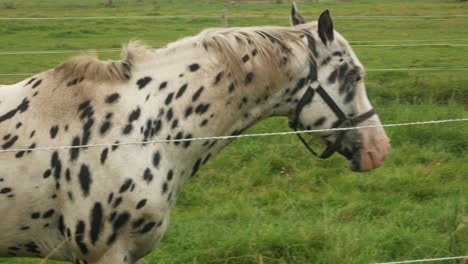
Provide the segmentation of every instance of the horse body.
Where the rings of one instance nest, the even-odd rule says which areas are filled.
[[[52,146],[74,146],[110,143],[135,142],[159,139],[176,140],[210,136],[236,135],[260,120],[272,116],[294,117],[294,109],[308,85],[316,82],[319,65],[332,56],[316,31],[320,25],[308,23],[307,27],[224,29],[206,31],[197,36],[179,41],[163,49],[151,52],[141,47],[131,45],[125,49],[122,61],[104,62],[85,57],[70,60],[56,68],[0,90],[0,142],[3,150]],[[133,263],[150,252],[161,239],[168,225],[170,211],[181,188],[208,160],[216,155],[230,140],[203,140],[167,143],[79,148],[47,151],[19,151],[0,154],[0,212],[3,216],[0,225],[0,256],[26,256],[47,257],[79,263]],[[308,117],[314,116],[314,121],[304,121],[306,110],[300,114],[301,122],[316,128],[328,127],[333,121],[332,114],[314,110]],[[371,164],[365,165],[370,169],[379,166],[387,150],[374,147],[370,155]],[[364,93],[363,103],[352,107],[340,102],[340,106],[359,111],[370,106]],[[385,137],[383,131],[377,131],[372,138],[376,146]],[[337,35],[344,53],[351,50],[341,37]],[[336,72],[337,84],[344,80],[344,73]],[[323,107],[323,103],[315,97],[310,103]],[[357,61],[356,57],[341,55],[346,59]],[[370,122],[379,123],[378,118],[374,116]]]

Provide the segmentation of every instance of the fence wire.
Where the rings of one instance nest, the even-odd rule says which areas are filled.
[[[207,14],[203,15],[191,15],[188,14],[184,15],[170,15],[148,16],[80,16],[58,17],[0,17],[0,20],[8,21],[9,20],[13,21],[18,20],[91,20],[113,20],[120,19],[118,20],[127,19],[150,19],[154,20],[159,19],[176,19],[219,18],[219,15],[211,15]],[[429,20],[463,20],[468,19],[468,15],[464,14],[440,14],[438,15],[429,15],[385,16],[386,15],[380,16],[333,16],[333,19],[342,20]],[[289,19],[289,16],[279,15],[269,15],[237,14],[229,14],[229,18],[246,18],[281,19]],[[302,14],[305,16],[314,16],[310,14]]]
[[[466,71],[468,70],[468,66],[462,66],[458,67],[434,67],[412,68],[382,68],[366,69],[366,72],[371,72],[402,71],[410,71],[408,72],[415,71]],[[39,74],[37,73],[0,73],[0,76],[33,76]]]
[[[346,128],[338,128],[296,131],[249,134],[232,136],[202,137],[187,139],[157,140],[136,142],[129,142],[72,146],[55,146],[31,148],[0,150],[0,154],[15,152],[46,151],[82,148],[98,148],[118,146],[155,144],[207,140],[225,140],[250,137],[282,136],[305,133],[333,132],[337,131],[372,128],[379,127],[394,127],[437,124],[456,122],[467,122],[468,118],[426,121],[370,126],[365,126]],[[185,19],[208,18],[219,18],[219,15],[163,15],[161,16],[117,16],[107,17],[103,16],[61,17],[0,17],[0,20],[6,21],[25,20],[99,20],[132,19],[172,19],[176,18]],[[443,20],[468,19],[468,15],[463,15],[444,14],[440,15],[389,16],[334,16],[334,19],[343,20],[425,20],[429,19],[436,20]],[[0,52],[0,55],[28,55],[51,54],[60,54],[90,52],[116,52],[122,50],[119,48],[106,48],[108,49],[62,50],[30,51],[8,51]],[[466,47],[468,44],[438,43],[417,43],[415,44],[354,44],[353,47],[431,47],[435,46],[450,47]],[[427,67],[423,68],[396,68],[368,69],[369,72],[390,71],[461,71],[468,70],[468,67]],[[468,256],[458,256],[456,257],[448,257],[387,262],[375,263],[373,264],[403,264],[455,260],[468,260]],[[290,18],[286,16],[268,15],[253,15],[231,14],[229,18],[259,18],[282,19]],[[353,41],[360,43],[369,43],[402,42],[402,40],[373,41]],[[0,76],[31,76],[35,74],[21,73],[4,74],[0,73]],[[406,42],[418,42],[431,41],[433,40],[403,40]],[[447,39],[442,41],[463,41],[468,39]],[[260,1],[266,3],[272,1]]]
[[[361,129],[377,128],[379,127],[384,128],[395,127],[437,124],[459,122],[464,122],[468,121],[468,118],[459,118],[457,119],[436,120],[401,123],[378,125],[373,125],[353,127],[336,128],[293,131],[282,132],[262,133],[237,135],[223,136],[195,137],[197,138],[153,140],[148,141],[126,142],[112,143],[94,144],[71,146],[52,146],[32,148],[8,149],[0,150],[0,154],[6,153],[17,152],[47,151],[87,148],[97,148],[121,146],[154,144],[198,141],[213,140],[227,140],[239,138],[256,137],[281,136],[309,133],[334,132]]]
[[[0,55],[32,55],[55,54],[83,53],[97,52],[100,53],[117,52],[122,51],[122,48],[103,48],[101,49],[84,49],[62,50],[47,50],[25,51],[0,51]],[[408,43],[406,44],[351,44],[352,47],[468,47],[468,43],[419,43],[413,44]],[[148,48],[157,49],[164,46],[153,46]],[[354,41],[360,43],[372,42],[373,41]],[[401,43],[405,40],[400,40]]]
[[[392,262],[376,263],[373,264],[401,264],[416,263],[431,262],[440,261],[457,260],[459,259],[464,260],[468,260],[468,256],[458,256],[456,257],[446,257],[438,258],[422,259],[412,260],[400,261]]]

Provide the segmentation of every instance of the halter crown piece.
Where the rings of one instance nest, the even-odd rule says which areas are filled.
[[[299,101],[296,107],[295,116],[294,121],[289,124],[289,125],[293,130],[298,131],[299,119],[300,114],[305,106],[312,100],[317,92],[325,102],[335,114],[338,118],[338,121],[334,127],[339,128],[356,127],[360,123],[372,117],[375,113],[374,109],[371,109],[364,113],[355,117],[351,118],[346,116],[346,115],[335,102],[322,87],[320,84],[315,90],[309,83],[307,90]],[[335,142],[331,144],[328,144],[327,148],[320,155],[311,148],[300,134],[296,134],[300,140],[309,151],[314,155],[322,159],[326,159],[333,155],[340,147],[342,141],[347,131],[342,130],[335,132],[337,135]]]

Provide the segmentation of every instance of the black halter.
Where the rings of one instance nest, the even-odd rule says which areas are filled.
[[[311,102],[316,92],[320,95],[327,105],[328,105],[338,118],[338,121],[334,127],[356,127],[356,125],[372,117],[375,113],[374,109],[370,109],[370,110],[358,116],[351,118],[346,116],[336,103],[320,85],[315,90],[309,85],[306,92],[303,96],[299,101],[296,107],[295,117],[294,121],[290,123],[290,127],[296,131],[299,124],[299,116],[304,106]],[[333,144],[329,144],[326,149],[323,153],[319,155],[311,148],[300,134],[296,134],[301,141],[308,150],[314,155],[323,159],[327,159],[339,149],[343,139],[347,131],[342,130],[335,132],[337,135],[335,142]]]

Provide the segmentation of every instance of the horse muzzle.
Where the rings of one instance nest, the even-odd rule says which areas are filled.
[[[341,149],[337,151],[350,161],[350,170],[358,172],[365,172],[370,171],[382,166],[388,155],[390,150],[390,143],[388,138],[382,128],[366,128],[358,132],[360,144],[356,144],[352,149]]]

